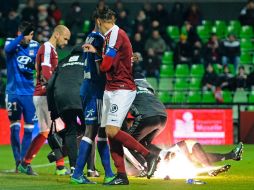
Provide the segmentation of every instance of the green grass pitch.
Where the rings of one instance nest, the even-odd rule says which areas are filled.
[[[36,172],[38,172],[39,176],[29,176],[22,174],[16,174],[11,172],[14,168],[14,162],[10,146],[0,146],[0,190],[71,190],[75,189],[79,190],[83,189],[96,190],[116,189],[139,190],[188,190],[192,189],[205,190],[254,190],[254,145],[244,145],[243,160],[238,162],[234,161],[226,161],[219,163],[221,165],[226,163],[231,164],[231,169],[226,173],[221,174],[215,177],[201,176],[199,180],[205,181],[207,184],[202,185],[186,184],[184,179],[172,180],[150,179],[130,177],[130,185],[126,186],[102,186],[103,175],[102,173],[102,177],[91,179],[98,182],[98,184],[92,185],[70,185],[68,176],[59,177],[54,175],[55,170],[55,166],[48,164],[46,156],[49,151],[49,147],[45,145],[34,160],[32,164]],[[234,146],[205,146],[205,149],[210,152],[228,152]],[[103,170],[97,158],[97,167],[101,172]]]

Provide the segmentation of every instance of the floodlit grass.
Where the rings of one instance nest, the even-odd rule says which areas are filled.
[[[196,185],[186,184],[184,179],[172,180],[150,179],[130,177],[130,185],[126,186],[102,186],[103,173],[102,177],[91,179],[99,183],[95,185],[70,185],[68,176],[59,177],[54,175],[55,169],[55,165],[48,165],[48,161],[46,157],[49,151],[49,147],[45,145],[34,160],[32,164],[35,171],[38,172],[39,176],[29,176],[22,174],[17,174],[13,173],[14,166],[14,162],[10,146],[0,146],[0,190],[65,190],[80,189],[99,190],[112,189],[145,190],[188,190],[192,189],[207,190],[254,190],[254,145],[244,145],[244,151],[243,160],[239,162],[233,161],[225,161],[220,163],[220,165],[227,163],[232,164],[231,169],[227,172],[216,177],[202,176],[199,179],[208,183],[204,185]],[[210,152],[228,152],[234,146],[206,146],[205,149]],[[103,170],[98,160],[97,166],[100,172]]]

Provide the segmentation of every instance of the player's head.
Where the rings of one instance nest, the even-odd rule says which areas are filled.
[[[34,34],[34,27],[32,23],[25,21],[21,23],[20,24],[18,28],[18,34],[21,34],[21,32],[24,36],[23,40],[21,42],[22,45],[28,45],[32,39]]]
[[[62,25],[57,25],[54,29],[53,34],[53,38],[55,38],[56,42],[56,46],[62,48],[63,48],[67,45],[69,40],[70,40],[71,33],[69,29],[66,26]]]
[[[96,25],[97,25],[99,29],[102,34],[106,33],[114,24],[116,20],[116,16],[115,12],[110,9],[106,6],[102,9],[97,9],[95,15],[96,21]]]

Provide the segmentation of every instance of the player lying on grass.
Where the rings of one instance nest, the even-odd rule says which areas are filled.
[[[179,142],[166,150],[162,150],[156,146],[151,143],[154,138],[164,129],[165,124],[167,115],[166,114],[164,105],[155,97],[153,88],[151,86],[142,75],[138,74],[134,74],[135,83],[137,87],[137,94],[135,99],[130,109],[130,112],[133,117],[132,119],[129,118],[127,123],[128,127],[123,128],[130,134],[142,144],[155,154],[160,155],[162,160],[167,160],[174,157],[180,153],[184,154],[186,158],[193,161],[195,160],[203,166],[208,167],[212,166],[212,163],[216,162],[230,159],[237,160],[241,160],[243,145],[244,144],[240,143],[233,150],[228,153],[224,154],[216,153],[206,153],[202,147],[198,142],[189,140]],[[145,160],[140,157],[135,151],[130,151],[134,157],[138,162],[138,164],[134,164],[140,171],[140,176],[145,175]],[[214,176],[223,171],[227,171],[230,167],[229,165],[226,165],[221,168],[216,170],[210,171],[209,174]],[[131,163],[135,163],[128,152],[127,157]]]

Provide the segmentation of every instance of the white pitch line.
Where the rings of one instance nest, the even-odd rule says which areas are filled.
[[[47,164],[33,165],[32,168],[37,168],[48,167],[56,164],[54,163],[49,163]],[[16,170],[15,169],[12,169],[8,170],[3,170],[4,173],[12,173]],[[69,161],[65,161],[65,163],[69,163]]]

